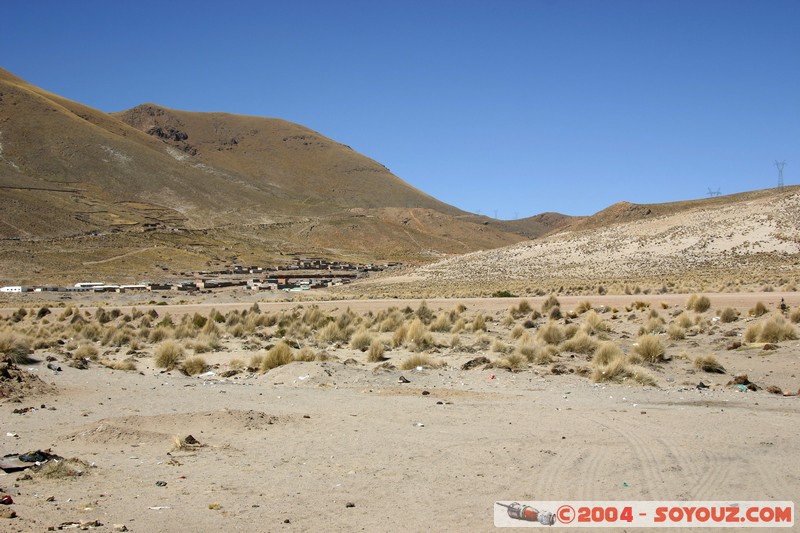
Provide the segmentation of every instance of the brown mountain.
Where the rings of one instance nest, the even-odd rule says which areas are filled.
[[[120,113],[108,114],[40,89],[0,68],[0,252],[1,284],[70,279],[98,276],[122,281],[153,277],[158,264],[176,270],[229,262],[268,262],[290,253],[369,261],[388,259],[413,262],[511,244],[525,239],[522,233],[495,221],[489,224],[415,189],[370,158],[305,127],[282,120],[226,114],[176,111],[148,103]]]

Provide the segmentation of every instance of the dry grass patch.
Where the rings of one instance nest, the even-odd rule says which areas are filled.
[[[378,339],[373,339],[371,342],[367,351],[367,362],[378,362],[384,360],[384,355],[385,349],[383,343]]]
[[[398,366],[401,370],[410,370],[418,367],[429,368],[438,368],[442,366],[442,362],[435,359],[430,355],[422,353],[417,353],[409,356],[400,362]]]
[[[204,358],[198,356],[194,356],[188,358],[182,362],[180,366],[180,370],[185,374],[190,376],[202,373],[206,371],[208,367],[208,365]]]
[[[563,327],[553,320],[549,321],[538,330],[537,335],[538,339],[548,344],[557,345],[561,343],[565,338],[565,333]]]
[[[797,331],[794,325],[788,321],[781,315],[774,315],[765,321],[759,322],[752,324],[745,330],[744,337],[745,342],[751,343],[755,342],[772,343],[776,343],[785,340],[792,340],[797,339]]]
[[[97,360],[99,356],[99,352],[97,347],[92,344],[82,344],[77,348],[73,354],[73,357],[79,359],[84,359]]]
[[[292,348],[285,342],[281,340],[281,342],[272,347],[263,358],[260,365],[259,370],[263,373],[267,372],[272,369],[288,364],[294,360]]]
[[[578,331],[575,335],[561,343],[558,347],[563,351],[571,352],[588,355],[594,352],[598,345],[598,341],[582,331]]]
[[[361,329],[353,335],[351,339],[350,344],[351,349],[356,350],[363,352],[368,350],[372,342],[372,336],[365,329]]]
[[[101,364],[106,367],[114,370],[125,371],[137,371],[137,366],[135,360],[131,358],[128,358],[123,360],[105,360],[101,361]]]
[[[727,307],[719,312],[719,318],[722,323],[730,323],[738,320],[739,316],[739,312],[731,307]]]
[[[642,357],[646,361],[653,363],[662,361],[665,354],[665,349],[662,341],[658,336],[652,335],[641,335],[638,339],[636,344],[633,349],[635,353]]]
[[[755,304],[755,306],[748,311],[748,315],[755,317],[760,317],[770,312],[763,302],[760,301]]]
[[[592,364],[596,366],[602,366],[607,365],[618,359],[624,359],[624,354],[621,348],[613,342],[607,341],[599,343],[595,351],[592,360]]]
[[[687,309],[692,310],[699,313],[703,313],[710,309],[711,305],[710,299],[707,296],[703,295],[692,294],[689,298],[686,305]]]
[[[714,373],[726,373],[725,369],[715,356],[712,354],[707,355],[703,355],[696,357],[693,363],[696,368],[705,372]]]
[[[157,368],[162,368],[168,370],[175,368],[184,356],[184,350],[182,345],[173,340],[167,340],[156,346],[154,353],[154,363]]]

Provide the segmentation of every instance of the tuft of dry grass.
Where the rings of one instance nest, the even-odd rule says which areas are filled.
[[[272,369],[288,364],[294,360],[292,348],[284,341],[281,342],[272,347],[263,358],[259,368],[262,373],[264,373]]]
[[[748,315],[755,317],[760,317],[770,312],[763,302],[760,301],[755,304],[755,306],[748,311]]]
[[[595,350],[592,360],[592,364],[596,366],[602,366],[610,364],[613,361],[619,359],[624,359],[624,353],[618,345],[610,341],[605,341],[600,343]]]
[[[561,343],[565,338],[565,333],[563,327],[553,320],[549,321],[538,330],[537,334],[537,338],[548,344],[557,345]]]
[[[154,363],[156,367],[171,370],[176,367],[184,355],[184,349],[180,344],[173,340],[167,340],[156,346],[154,350]]]
[[[745,331],[744,336],[744,340],[749,343],[756,342],[771,343],[775,343],[787,340],[793,340],[797,338],[797,331],[794,325],[785,319],[782,315],[777,314],[764,321],[755,323],[750,325]]]
[[[720,321],[723,323],[730,323],[738,320],[739,316],[739,312],[734,309],[730,307],[726,307],[719,313]]]
[[[369,332],[365,329],[361,329],[353,335],[350,341],[350,345],[351,349],[356,350],[363,352],[368,350],[372,342],[372,337]]]
[[[46,479],[66,479],[78,477],[84,475],[91,468],[89,464],[81,460],[73,458],[74,459],[53,459],[46,462],[36,469],[37,475]]]
[[[205,359],[201,357],[197,356],[193,356],[188,358],[182,362],[180,368],[183,373],[190,376],[202,373],[206,371],[208,367],[208,365]]]
[[[560,302],[555,296],[551,294],[542,304],[541,309],[542,314],[546,315],[552,308],[556,307],[560,307]]]
[[[521,370],[527,367],[528,361],[526,357],[520,354],[514,353],[498,359],[492,362],[492,367],[505,369],[513,372]]]
[[[125,371],[137,371],[137,366],[135,360],[131,358],[126,359],[110,361],[112,360],[105,360],[101,361],[101,364],[106,367],[114,370]]]
[[[674,340],[682,340],[686,338],[686,330],[677,324],[673,323],[674,324],[670,324],[667,330],[667,335],[669,339]]]
[[[696,357],[693,363],[696,368],[705,372],[714,373],[726,373],[725,369],[718,360],[714,354],[710,354],[708,355],[703,355]]]
[[[431,356],[423,353],[417,353],[409,356],[400,362],[398,366],[401,370],[410,370],[418,367],[431,368],[439,368],[443,364]]]
[[[0,335],[0,351],[5,357],[9,361],[15,364],[25,364],[30,362],[29,354],[31,347],[31,340],[26,336],[18,334],[12,331],[3,331]]]
[[[572,352],[580,354],[592,354],[598,346],[598,341],[582,331],[579,331],[572,337],[562,342],[559,346],[560,350],[568,352]]]
[[[643,335],[638,338],[637,343],[633,348],[634,352],[641,356],[646,361],[653,363],[662,361],[665,353],[665,349],[661,340],[658,336],[652,335]]]
[[[692,294],[689,298],[686,305],[687,309],[692,310],[698,313],[703,313],[710,309],[711,305],[710,299],[707,296],[703,295]]]
[[[367,362],[378,362],[384,360],[384,355],[385,349],[383,344],[380,340],[376,338],[371,341],[369,348],[367,351]]]
[[[578,315],[580,315],[589,311],[592,310],[592,304],[588,301],[585,301],[581,302],[575,307],[574,312]]]

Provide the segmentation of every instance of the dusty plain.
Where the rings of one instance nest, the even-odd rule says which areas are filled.
[[[707,293],[711,306],[704,312],[686,310],[689,294],[560,296],[561,319],[542,315],[545,297],[529,298],[264,302],[208,302],[132,307],[101,301],[105,313],[118,308],[118,316],[102,324],[94,342],[82,337],[70,320],[79,314],[92,324],[99,311],[87,300],[62,319],[66,307],[50,306],[51,313],[37,319],[39,304],[27,305],[28,315],[14,323],[18,301],[2,311],[4,334],[29,335],[33,342],[42,327],[63,337],[33,351],[17,368],[45,383],[12,383],[0,405],[2,455],[42,450],[84,462],[65,475],[47,477],[34,469],[0,475],[0,491],[13,497],[16,518],[0,520],[0,531],[40,531],[78,526],[103,531],[271,531],[492,531],[495,500],[797,500],[800,495],[800,463],[796,462],[800,397],[781,394],[798,392],[800,348],[792,313],[800,303],[797,293]],[[587,331],[592,341],[613,343],[631,360],[644,327],[662,341],[665,357],[655,362],[632,361],[650,379],[595,380],[593,354],[584,347],[544,342],[542,331],[554,324],[573,339]],[[168,338],[180,337],[187,359],[200,332],[176,333],[196,316],[211,316],[212,307],[220,313],[217,348],[198,354],[206,365],[198,375],[157,368],[153,354],[159,346],[146,338],[168,314],[174,323]],[[266,357],[281,339],[288,339],[295,358],[304,347],[307,361],[292,361],[265,371],[250,365]],[[775,343],[746,342],[748,330],[781,319],[786,337]],[[428,339],[415,343],[384,326],[394,313],[408,328],[419,318]],[[380,361],[368,362],[369,352],[353,346],[353,338],[363,331],[386,348]],[[325,325],[350,323],[349,340],[326,341]],[[712,354],[724,368],[724,374],[697,369],[694,360]],[[86,343],[99,351],[81,370],[76,353]],[[727,383],[742,373],[760,389],[746,390]],[[405,359],[425,355],[430,363],[403,369]],[[116,341],[108,331],[127,329],[135,340]],[[728,306],[739,313],[735,320],[723,323],[719,313]],[[113,361],[133,360],[136,370],[114,370]],[[490,362],[465,371],[462,364],[482,356]],[[760,301],[767,310],[761,317],[748,314]],[[776,310],[782,297],[791,308],[785,315]],[[191,434],[199,444],[175,445]],[[141,325],[151,309],[159,316]],[[674,332],[684,320],[684,338]]]

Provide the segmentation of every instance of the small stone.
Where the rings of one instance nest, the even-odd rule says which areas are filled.
[[[127,532],[128,530],[127,526],[124,524],[114,524],[113,526],[113,530],[119,532]]]
[[[351,502],[347,502],[345,506],[347,508],[353,508],[355,507],[355,503]]]
[[[426,390],[423,390],[421,394],[424,396],[430,395],[430,392]]]
[[[16,513],[13,509],[0,509],[0,518],[4,518],[9,519],[15,518],[17,516]]]
[[[166,483],[168,482],[159,480],[159,481],[156,482],[155,485],[160,487],[164,487],[168,484]]]
[[[289,521],[291,520],[287,518],[287,520],[286,518],[283,522],[284,524],[288,524],[292,522]]]
[[[401,383],[410,383],[410,380],[401,375],[398,379],[398,382]]]
[[[311,418],[310,415],[303,415],[304,420],[305,419],[309,419]]]

